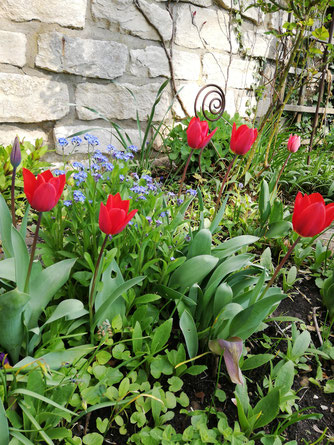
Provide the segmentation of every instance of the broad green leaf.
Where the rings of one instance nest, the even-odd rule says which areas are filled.
[[[24,216],[21,223],[20,228],[19,230],[24,240],[25,238],[26,240],[27,225],[30,208],[30,207],[29,203],[26,208]]]
[[[142,341],[143,343],[142,335],[142,331],[140,323],[137,320],[132,334],[132,340],[133,350],[135,354],[143,352],[142,351]]]
[[[230,325],[229,334],[230,337],[241,337],[244,341],[252,334],[253,334],[273,308],[274,305],[287,296],[284,294],[280,294],[276,295],[272,295],[261,300],[238,313],[233,319]]]
[[[253,411],[254,414],[262,414],[255,423],[255,428],[259,428],[263,427],[268,424],[272,421],[277,417],[279,411],[280,395],[279,388],[275,388],[270,390],[268,394],[260,400],[254,408]]]
[[[0,295],[0,343],[3,348],[8,351],[14,363],[16,363],[18,359],[23,340],[24,330],[22,320],[22,314],[29,299],[29,295],[21,292],[17,288],[5,293]]]
[[[161,299],[161,296],[160,296],[156,294],[146,294],[136,298],[135,302],[136,306],[140,305],[141,304],[145,304],[153,302]]]
[[[188,260],[179,267],[173,274],[170,279],[169,285],[173,287],[185,289],[191,286],[196,283],[200,283],[211,271],[216,265],[218,261],[218,259],[210,255],[200,255],[195,257]]]
[[[212,234],[215,233],[224,215],[227,202],[229,198],[229,196],[226,196],[220,208],[210,226],[209,229]]]
[[[29,254],[26,246],[25,241],[20,233],[12,226],[11,230],[12,244],[14,253],[15,263],[15,268],[16,284],[19,291],[24,292],[25,283],[27,275],[29,262]]]
[[[284,396],[291,388],[293,384],[294,380],[294,363],[290,360],[289,360],[279,369],[275,382],[275,387],[279,388],[281,392],[281,396]]]
[[[66,316],[70,315],[70,316],[82,310],[84,307],[82,302],[78,300],[74,299],[67,299],[69,300],[64,300],[60,302],[52,314],[44,324],[43,326],[44,326],[53,322],[54,321]]]
[[[9,441],[9,431],[7,418],[2,401],[1,396],[0,399],[0,433],[1,431],[0,438],[0,445],[8,445]]]
[[[259,197],[259,206],[260,218],[261,224],[264,224],[267,220],[270,214],[271,210],[270,199],[269,188],[268,184],[264,179],[261,184],[260,192]]]
[[[212,284],[215,283],[215,289],[219,283],[228,275],[245,267],[246,266],[250,265],[250,261],[253,255],[247,254],[241,254],[227,259],[216,268],[210,278],[206,287],[206,290],[209,289]]]
[[[14,258],[8,258],[1,261],[0,262],[0,278],[15,282],[16,281],[15,266],[15,262]]]
[[[11,235],[12,219],[11,214],[9,210],[5,200],[0,193],[0,238],[2,243],[2,247],[6,258],[14,257],[14,253],[12,243]]]
[[[251,369],[255,369],[262,366],[266,363],[275,358],[275,355],[271,354],[258,354],[253,356],[246,359],[243,363],[241,367],[242,371],[251,370]]]
[[[109,311],[109,307],[124,293],[137,284],[141,283],[145,278],[145,276],[141,276],[134,278],[127,281],[121,285],[117,287],[117,288],[109,297],[99,308],[96,312],[94,317],[93,324],[94,327],[103,322],[107,318],[106,315]]]
[[[299,335],[298,336],[293,344],[291,355],[293,360],[297,359],[303,355],[309,346],[311,339],[310,333],[306,330]]]
[[[167,342],[170,336],[171,331],[173,322],[173,319],[168,319],[170,320],[167,320],[163,323],[157,328],[156,328],[154,332],[150,349],[151,354],[154,354],[163,348]]]
[[[312,35],[317,39],[325,41],[329,39],[329,31],[323,26],[320,28],[318,28],[313,31],[312,30]]]
[[[212,235],[209,229],[203,229],[198,232],[197,233],[192,241],[189,246],[188,254],[188,258],[197,257],[195,256],[202,255],[211,255]]]
[[[21,433],[17,431],[16,431],[12,428],[10,428],[10,436],[16,439],[21,443],[25,445],[36,445],[28,439]],[[10,443],[10,445],[12,444],[12,440]],[[17,443],[16,441],[15,444]],[[7,443],[8,445],[8,442]]]
[[[158,388],[154,387],[152,391],[152,396],[154,396],[154,399],[151,399],[152,414],[154,421],[155,425],[159,425],[160,424],[159,419],[163,405],[160,400],[161,398],[160,392]]]
[[[54,445],[54,443],[48,436],[44,431],[40,424],[39,424],[35,418],[31,413],[28,405],[26,405],[24,401],[20,401],[22,402],[18,402],[19,405],[22,410],[31,423],[36,429],[44,440],[47,445]]]
[[[265,237],[268,238],[280,238],[287,235],[289,231],[290,231],[292,227],[292,223],[288,221],[278,221],[280,222],[275,222],[269,225],[268,231],[265,233]]]
[[[67,259],[54,264],[37,274],[33,275],[30,281],[30,292],[31,298],[29,302],[29,312],[31,312],[30,318],[28,322],[28,328],[30,329],[37,326],[40,315],[59,289],[63,286],[68,279],[71,270],[76,260],[74,259]]]
[[[32,357],[28,356],[21,360],[20,362],[16,363],[15,368],[25,367],[25,369],[29,369],[34,368],[40,364],[38,363],[44,364],[50,367],[51,369],[56,370],[62,367],[67,363],[71,364],[78,360],[82,357],[90,353],[94,350],[94,345],[83,345],[71,348],[61,351],[50,352],[36,359]]]
[[[235,237],[220,244],[215,248],[213,250],[213,255],[221,259],[228,257],[239,250],[243,247],[252,244],[260,238],[254,236],[248,235],[240,235],[242,236]]]
[[[185,339],[188,352],[190,358],[194,358],[197,354],[198,348],[198,335],[196,325],[193,318],[188,310],[184,310],[180,318],[180,327]]]
[[[231,287],[226,283],[221,283],[217,288],[214,298],[214,317],[217,317],[221,310],[228,304],[232,302],[233,296],[233,292]]]

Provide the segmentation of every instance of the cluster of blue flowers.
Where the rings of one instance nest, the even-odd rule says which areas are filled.
[[[65,170],[55,169],[53,172],[54,175],[57,176],[62,175],[66,173]]]
[[[86,178],[87,178],[87,174],[84,170],[80,170],[79,172],[74,174],[73,177],[77,182],[76,183],[77,186],[80,186],[81,183],[85,182]]]
[[[84,202],[86,199],[85,195],[79,190],[75,190],[73,193],[73,197],[74,201],[79,202]]]
[[[87,134],[84,135],[84,139],[88,142],[89,145],[94,146],[100,145],[99,139],[97,137],[87,133]]]

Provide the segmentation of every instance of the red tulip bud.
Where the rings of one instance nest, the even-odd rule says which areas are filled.
[[[231,139],[230,142],[230,147],[232,152],[238,155],[244,155],[248,152],[255,141],[258,133],[256,129],[251,129],[246,125],[242,125],[237,129],[235,121],[233,124]]]
[[[109,195],[107,200],[107,204],[105,205],[101,202],[100,208],[99,219],[99,226],[101,231],[106,234],[113,235],[120,233],[126,226],[136,213],[137,209],[133,210],[128,213],[130,201],[128,200],[122,200],[120,195],[118,192],[115,196]]]
[[[218,128],[214,129],[209,135],[209,129],[207,121],[201,121],[198,117],[193,117],[190,122],[188,126],[187,133],[187,138],[188,144],[191,148],[196,149],[201,149],[205,147],[210,141],[217,129]]]
[[[287,149],[292,153],[293,153],[297,152],[301,144],[301,140],[300,136],[290,134],[289,141],[288,139]]]

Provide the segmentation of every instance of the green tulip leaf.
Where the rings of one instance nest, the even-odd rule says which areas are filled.
[[[12,217],[5,200],[0,193],[0,238],[2,243],[2,247],[6,258],[14,257],[14,253],[12,244],[11,235]]]
[[[22,314],[29,300],[29,295],[20,291],[17,288],[0,295],[0,344],[9,353],[14,363],[18,360],[24,333],[24,327],[22,321]]]
[[[7,259],[0,261],[0,278],[15,282],[15,262],[14,258],[7,258]]]
[[[29,254],[26,246],[25,241],[20,233],[12,225],[11,232],[12,244],[14,253],[15,261],[15,269],[16,283],[18,290],[24,292],[25,283],[27,275],[29,263]]]
[[[2,401],[1,397],[0,399],[0,432],[1,430],[0,439],[0,445],[8,445],[9,443],[9,431],[7,418],[5,410]]]
[[[28,328],[30,329],[37,326],[39,317],[45,308],[57,292],[65,283],[68,279],[71,270],[76,260],[74,259],[67,259],[54,264],[38,273],[32,275],[30,282],[30,292],[31,298],[29,302],[29,307],[27,312],[30,316],[28,323]]]
[[[180,319],[180,327],[185,339],[188,352],[190,359],[196,356],[198,349],[198,335],[196,325],[192,316],[187,309],[182,312]]]
[[[176,288],[180,288],[185,289],[191,286],[196,283],[200,283],[213,269],[216,265],[219,259],[209,255],[200,255],[195,257],[191,258],[183,263],[173,274],[170,279],[169,285]]]
[[[269,228],[265,235],[267,239],[268,238],[280,238],[287,235],[289,231],[290,231],[292,227],[292,223],[288,221],[278,221],[280,222],[275,222],[269,225]]]
[[[188,258],[191,258],[200,255],[211,255],[212,235],[209,229],[203,229],[198,232],[197,233],[194,238],[190,244],[188,254]]]
[[[256,236],[246,235],[242,235],[237,237],[236,237],[226,241],[220,244],[215,248],[213,250],[213,255],[221,259],[228,257],[239,250],[243,247],[252,244],[260,239]]]

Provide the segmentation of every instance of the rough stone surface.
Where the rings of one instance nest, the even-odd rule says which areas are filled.
[[[85,23],[87,0],[46,0],[1,0],[0,5],[0,17],[6,18],[18,22],[37,20],[47,23],[56,23],[65,27],[82,28],[84,27]]]
[[[0,122],[39,122],[60,119],[68,113],[69,109],[69,97],[67,85],[61,83],[38,77],[18,74],[0,73]]]
[[[121,31],[130,33],[132,35],[137,36],[143,39],[160,40],[159,34],[156,31],[148,22],[144,16],[134,4],[133,0],[92,0],[92,10],[93,18],[97,19],[107,19],[110,23],[118,26]],[[165,40],[170,40],[172,33],[172,22],[168,12],[157,5],[147,3],[141,0],[139,4],[145,13],[152,19],[152,23],[156,26]]]
[[[148,46],[144,49],[135,49],[130,51],[131,64],[130,69],[131,74],[141,77],[156,77],[161,76],[168,77],[170,76],[170,72],[168,60],[164,49],[156,46]]]
[[[0,31],[0,63],[9,64],[21,67],[25,66],[26,60],[26,50],[27,38],[23,33]]]
[[[255,57],[274,59],[276,54],[276,38],[272,35],[264,35],[265,30],[253,25],[248,23],[244,23],[242,29],[242,38],[244,43],[244,47],[248,55]]]
[[[105,85],[90,83],[84,83],[77,86],[76,95],[77,112],[80,119],[87,120],[96,119],[96,114],[82,107],[84,106],[94,108],[106,117],[112,119],[124,120],[129,119],[136,120],[136,111],[138,111],[139,119],[142,121],[146,120],[150,113],[158,90],[161,85],[160,83],[153,83],[137,86],[125,83],[121,84],[114,83]],[[168,108],[170,99],[166,90],[156,108],[155,116],[155,120],[162,120]],[[128,90],[132,90],[135,100],[132,95]]]
[[[71,143],[63,149],[57,144],[57,140],[61,137],[68,137],[76,133],[88,130],[87,129],[87,125],[76,125],[66,126],[59,125],[54,128],[54,138],[56,146],[56,152],[61,155],[64,153],[65,155],[78,154],[88,154],[88,148],[87,144],[84,140],[84,135],[80,136],[84,142],[79,146],[73,146]],[[100,123],[96,125],[92,124],[94,128],[86,132],[96,136],[99,140],[100,144],[97,148],[104,153],[108,153],[107,146],[110,144],[114,145],[117,149],[122,149],[123,147],[119,141],[115,136],[115,131],[106,125],[101,125]],[[124,134],[127,134],[134,145],[140,146],[140,138],[138,129],[127,128],[123,128]],[[142,131],[142,139],[144,135]]]
[[[238,45],[233,30],[229,26],[229,17],[228,13],[222,10],[216,10],[196,7],[191,5],[183,4],[178,7],[176,16],[175,33],[175,43],[180,46],[193,49],[210,47],[210,48],[228,51],[232,50],[232,53],[236,53],[238,49]]]
[[[174,74],[176,79],[189,80],[198,80],[200,76],[201,68],[201,63],[200,56],[194,52],[182,51],[175,48],[173,50],[173,60]]]
[[[251,84],[255,82],[254,75],[257,71],[257,64],[255,61],[238,58],[237,56],[231,57],[228,55],[216,53],[206,53],[203,58],[203,76],[207,84],[208,83],[215,83],[224,88],[225,86],[233,88],[244,89],[250,88]]]
[[[259,24],[263,22],[265,16],[259,8],[253,7],[249,7],[255,3],[253,0],[240,0],[236,1],[230,0],[215,0],[216,4],[226,9],[240,12],[242,16],[247,18],[257,24]]]
[[[195,98],[200,88],[198,84],[194,82],[188,82],[176,81],[176,87],[179,92],[180,97],[186,110],[190,116],[194,116],[194,104]],[[174,112],[175,116],[181,118],[185,117],[184,113],[178,101],[174,100],[172,110]]]
[[[67,36],[57,32],[40,34],[38,42],[38,52],[35,63],[39,67],[58,72],[66,72],[89,77],[111,79],[121,76],[125,71],[128,58],[128,50],[126,46],[122,44],[110,41],[105,41],[79,38]]]
[[[24,139],[29,142],[34,143],[36,139],[41,138],[46,142],[48,138],[47,135],[44,131],[40,129],[36,129],[24,128],[4,124],[0,124],[0,145],[7,146],[14,143],[13,142],[17,135],[21,141],[24,137]]]

